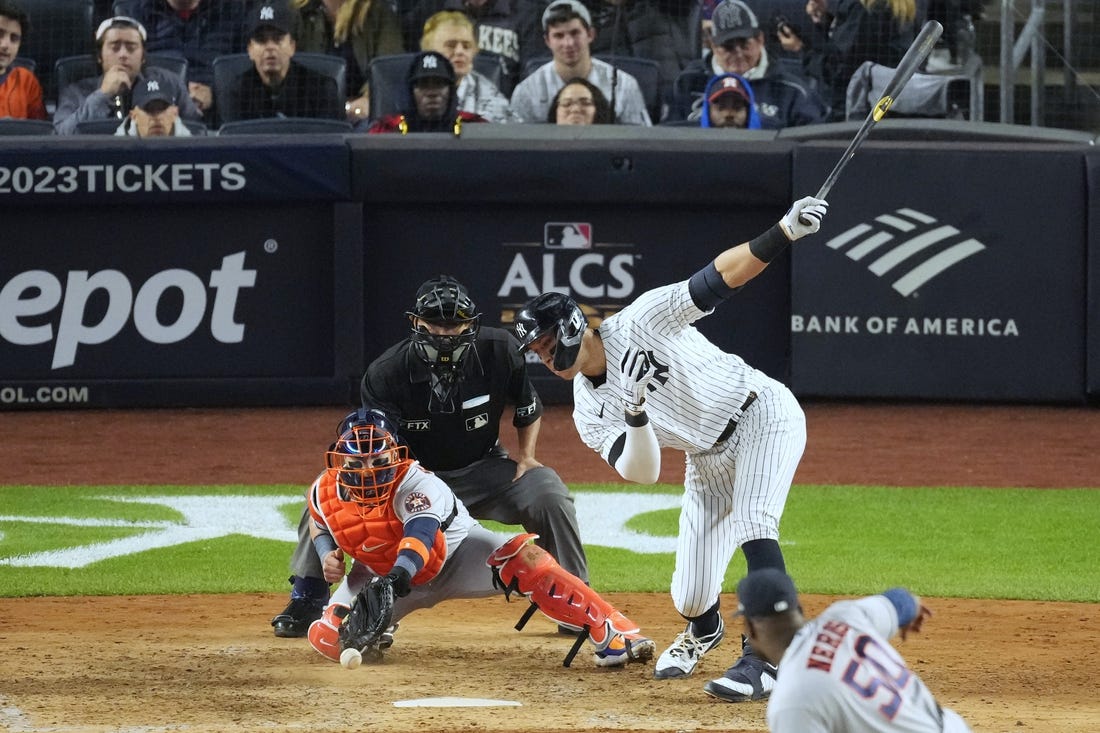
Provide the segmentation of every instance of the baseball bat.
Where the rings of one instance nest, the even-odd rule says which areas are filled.
[[[928,20],[904,55],[878,101],[872,108],[845,151],[817,193],[816,198],[824,199],[838,179],[841,173],[868,135],[872,127],[883,118],[901,91],[930,53],[943,31],[943,27],[938,21]],[[811,223],[800,216],[800,221],[805,224]]]

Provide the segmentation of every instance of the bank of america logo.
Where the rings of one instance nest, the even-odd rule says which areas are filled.
[[[826,244],[829,248],[840,251],[846,249],[845,254],[854,261],[869,260],[868,270],[879,277],[893,278],[892,287],[903,296],[908,296],[921,286],[961,261],[985,249],[985,245],[973,238],[960,239],[960,231],[951,225],[942,225],[933,217],[910,208],[901,208],[895,212],[875,217],[874,224],[862,223],[828,240]]]

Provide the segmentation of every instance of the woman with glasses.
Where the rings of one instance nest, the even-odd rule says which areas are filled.
[[[598,87],[584,78],[578,77],[572,79],[555,95],[548,113],[547,122],[560,125],[614,124],[610,103]]]

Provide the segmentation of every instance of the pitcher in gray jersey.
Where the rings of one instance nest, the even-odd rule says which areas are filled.
[[[922,680],[910,669],[888,640],[900,631],[902,638],[919,631],[931,612],[906,588],[892,588],[879,595],[834,603],[813,621],[804,618],[793,581],[784,572],[770,568],[748,574],[738,585],[739,615],[744,617],[745,633],[762,656],[781,664],[778,681],[768,703],[767,720],[771,733],[970,733],[970,728],[956,712],[941,707]]]
[[[703,656],[722,641],[724,629],[719,599],[723,577],[737,547],[742,548],[749,571],[765,568],[786,569],[778,541],[778,524],[806,440],[805,417],[796,399],[784,385],[711,343],[692,326],[761,271],[794,240],[818,231],[828,203],[808,196],[796,202],[778,224],[753,240],[725,250],[690,279],[644,292],[637,300],[592,329],[577,303],[562,293],[545,293],[530,301],[515,317],[514,325],[522,350],[534,352],[553,373],[574,383],[574,421],[581,438],[627,480],[653,484],[659,477],[661,447],[683,450],[686,455],[685,490],[682,498],[677,549],[671,592],[676,609],[688,624],[659,658],[654,673],[659,680],[690,677]],[[730,702],[766,698],[775,684],[775,668],[761,659],[743,639],[741,659],[722,676],[703,687],[708,694]]]

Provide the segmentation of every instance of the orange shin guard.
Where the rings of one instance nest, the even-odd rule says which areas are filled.
[[[538,535],[521,534],[504,544],[490,556],[488,563],[497,573],[507,594],[518,591],[527,597],[545,615],[557,623],[580,630],[587,625],[591,640],[598,650],[606,648],[615,634],[637,633],[639,628],[578,578],[561,567],[553,556],[541,548],[531,543]]]
[[[309,643],[317,652],[334,661],[339,662],[341,653],[339,638],[339,627],[350,611],[348,606],[341,604],[331,604],[324,611],[321,618],[311,623],[307,635]]]

